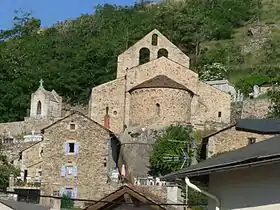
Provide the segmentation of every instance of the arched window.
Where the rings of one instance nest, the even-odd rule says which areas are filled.
[[[157,34],[153,34],[152,37],[152,44],[153,46],[157,46],[158,44],[158,35]]]
[[[106,115],[108,115],[109,111],[109,107],[106,107]]]
[[[156,107],[156,112],[157,116],[160,116],[160,106],[157,102]]]
[[[168,58],[168,51],[165,49],[163,48],[158,51],[158,56],[157,57],[159,58],[163,56],[167,58]]]
[[[150,61],[150,50],[147,48],[142,48],[141,50],[140,48],[139,55],[139,65],[146,63]]]
[[[37,113],[37,117],[41,117],[42,106],[40,101],[38,101],[37,106],[37,112],[36,115]]]

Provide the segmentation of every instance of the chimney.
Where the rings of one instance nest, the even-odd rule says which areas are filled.
[[[110,117],[107,113],[104,118],[104,127],[108,129],[110,128]]]

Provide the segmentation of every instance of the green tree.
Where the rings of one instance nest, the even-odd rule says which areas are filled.
[[[180,124],[177,125],[171,125],[167,127],[163,135],[158,137],[155,142],[153,150],[150,156],[150,161],[151,169],[150,174],[156,176],[163,175],[179,170],[183,162],[183,161],[166,162],[165,159],[166,156],[175,155],[183,155],[182,148],[188,156],[192,158],[194,154],[192,147],[195,140],[194,134],[192,126]],[[187,163],[184,165],[187,166]]]
[[[217,0],[213,1],[197,0],[188,0],[182,3],[174,5],[169,5],[162,3],[152,6],[135,5],[122,7],[106,4],[97,6],[94,14],[84,15],[74,20],[61,22],[38,32],[40,28],[40,20],[28,13],[22,12],[17,12],[12,29],[0,31],[0,122],[22,120],[26,115],[26,111],[29,107],[30,94],[37,89],[40,78],[44,79],[46,89],[54,89],[63,96],[64,100],[73,104],[78,103],[87,104],[91,88],[114,79],[116,74],[117,62],[117,56],[127,49],[156,27],[184,52],[191,57],[191,69],[196,71],[197,65],[201,66],[218,62],[228,67],[226,62],[233,63],[228,57],[238,57],[236,53],[227,53],[231,46],[224,48],[216,53],[202,53],[201,43],[212,40],[229,39],[233,36],[235,28],[240,26],[255,15],[254,0]],[[221,58],[217,62],[211,58]],[[197,57],[201,58],[196,65]],[[222,45],[216,47],[222,48]]]
[[[272,88],[268,93],[268,95],[271,101],[271,106],[270,104],[268,116],[271,118],[280,118],[280,88],[279,84],[280,80],[278,77],[278,80],[279,82],[275,84]]]
[[[9,185],[9,179],[11,174],[15,175],[13,176],[15,177],[19,175],[20,171],[19,169],[15,167],[7,161],[7,157],[3,154],[2,146],[2,142],[1,144],[0,142],[0,188],[7,188]],[[0,141],[1,142],[1,139]]]
[[[61,199],[61,209],[72,209],[74,206],[74,201],[72,200],[64,194],[63,195]]]

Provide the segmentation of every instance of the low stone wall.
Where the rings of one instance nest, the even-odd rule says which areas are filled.
[[[249,118],[257,118],[259,119],[266,118],[269,110],[270,101],[267,99],[251,99],[249,100],[245,100],[243,103],[243,105],[241,117],[242,119]]]

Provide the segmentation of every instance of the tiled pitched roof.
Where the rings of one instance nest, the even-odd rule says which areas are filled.
[[[131,92],[138,89],[149,88],[168,88],[179,89],[189,91],[191,91],[188,89],[183,85],[175,81],[164,75],[159,75],[155,77],[140,84],[130,89],[129,92]]]
[[[103,209],[103,208],[107,203],[105,202],[113,202],[115,201],[123,195],[128,194],[135,198],[140,200],[141,201],[145,200],[147,203],[151,204],[155,204],[150,206],[155,206],[159,207],[156,209],[171,210],[175,210],[176,208],[170,205],[159,205],[162,204],[166,204],[166,199],[163,198],[157,195],[156,195],[149,190],[150,189],[148,188],[153,186],[146,187],[148,186],[142,187],[143,186],[128,185],[130,186],[124,185],[112,193],[106,196],[99,201],[85,208],[85,210],[96,210]]]

